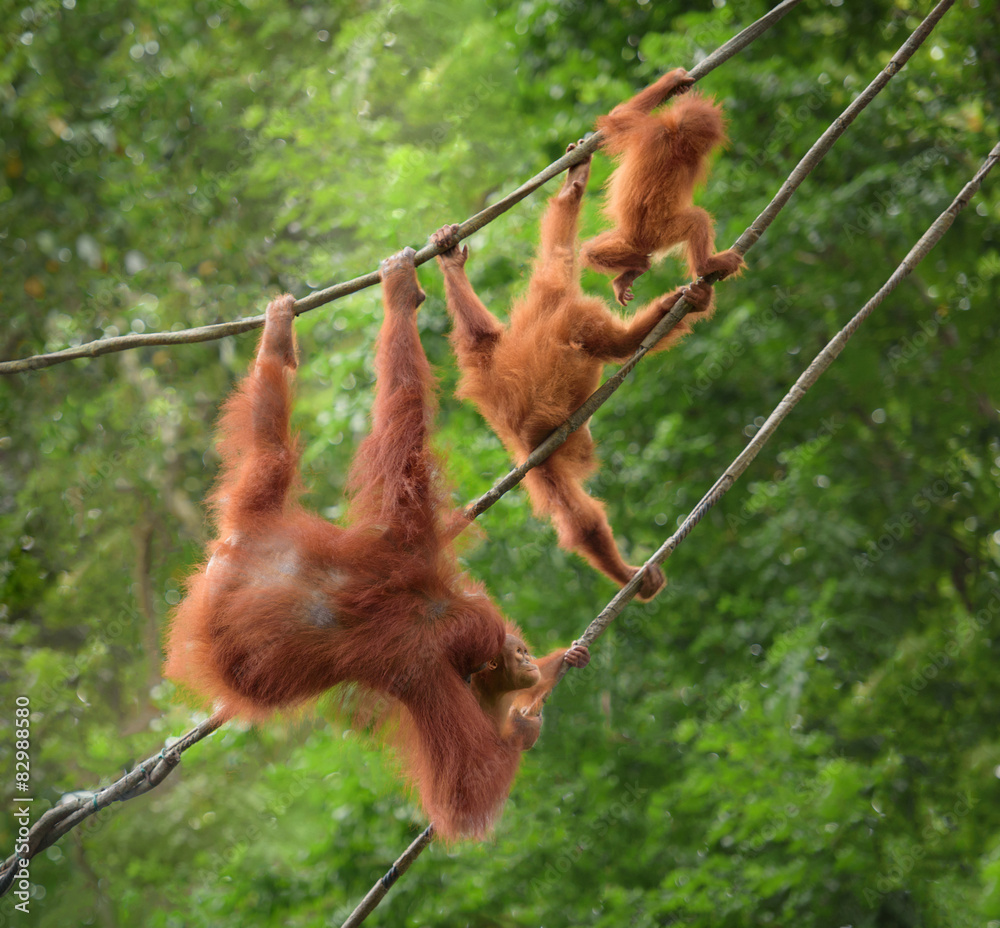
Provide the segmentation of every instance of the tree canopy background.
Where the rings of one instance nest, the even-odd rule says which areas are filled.
[[[730,493],[665,565],[671,585],[652,605],[633,604],[598,645],[590,668],[563,681],[491,842],[428,849],[370,921],[382,925],[1000,926],[1000,705],[994,637],[1000,630],[1000,432],[997,421],[1000,177],[994,174],[925,263],[880,308]],[[4,3],[0,93],[0,355],[6,360],[110,335],[194,326],[258,313],[278,291],[298,294],[374,269],[380,258],[474,212],[548,164],[610,108],[671,67],[690,66],[765,11],[770,3],[593,2],[288,4],[275,0]],[[210,431],[218,406],[252,355],[255,336],[119,353],[0,381],[0,639],[0,848],[12,850],[14,698],[32,699],[31,778],[37,814],[64,792],[106,782],[191,725],[192,711],[160,677],[160,635],[207,534],[200,504],[217,468]],[[1000,17],[995,0],[959,0],[915,57],[841,139],[749,256],[747,274],[717,286],[718,314],[673,352],[646,360],[592,423],[604,465],[593,482],[633,564],[651,554],[742,447],[818,348],[870,297],[998,140]],[[34,925],[336,925],[424,823],[382,754],[336,722],[328,699],[315,714],[258,730],[231,725],[186,754],[180,769],[155,792],[97,816],[32,862]],[[809,0],[699,86],[726,103],[731,139],[697,201],[718,216],[718,247],[727,247],[759,212],[815,138],[874,76],[931,6],[930,0]],[[309,505],[336,519],[347,462],[367,428],[380,291],[375,287],[300,317],[301,362],[295,422],[304,436]],[[580,633],[615,588],[556,543],[518,489],[487,513],[463,557],[541,652]],[[423,343],[441,378],[440,438],[457,502],[481,494],[510,461],[473,408],[457,401],[440,272],[430,263],[418,272],[429,297],[419,315]],[[485,302],[501,316],[527,277],[541,209],[559,178],[471,238],[470,276]],[[637,283],[639,303],[684,282],[681,264],[669,258]],[[585,206],[584,235],[601,229],[599,187],[611,166],[598,155]],[[0,903],[0,924],[24,923],[9,896]],[[587,273],[585,287],[610,297],[607,279]]]

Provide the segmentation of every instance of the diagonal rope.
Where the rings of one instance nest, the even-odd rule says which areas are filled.
[[[202,342],[242,333],[263,326],[264,314],[250,318],[176,331],[135,334],[102,339],[53,352],[20,359],[0,362],[0,374],[10,374],[43,368],[75,359],[98,356],[142,347]],[[590,155],[598,148],[604,136],[596,132],[570,153],[564,155],[508,195],[460,224],[455,240],[463,239],[484,227],[549,180]],[[697,81],[750,44],[797,5],[802,0],[783,0],[771,10],[694,66],[688,73]],[[379,283],[378,270],[309,294],[294,303],[297,315]],[[425,245],[416,252],[415,264],[419,266],[441,253],[442,249],[432,245]]]
[[[860,326],[906,276],[911,273],[943,236],[979,188],[983,180],[1000,158],[1000,142],[991,151],[974,176],[920,238],[883,286],[827,344],[816,356],[775,408],[747,446],[718,479],[684,520],[678,529],[646,562],[645,567],[662,564],[673,552],[710,509],[716,504],[748,467],[778,427],[808,390],[831,365]],[[640,587],[641,573],[637,573],[590,624],[581,639],[581,643],[590,644],[602,634]]]
[[[806,392],[833,362],[860,325],[901,281],[912,272],[945,233],[979,188],[982,181],[1000,158],[1000,143],[998,143],[969,182],[950,205],[931,225],[882,287],[826,346],[821,350],[774,410],[744,450],[732,463],[685,519],[677,531],[649,558],[644,567],[662,563],[679,545],[694,527],[728,490],[749,465],[783,420]],[[642,572],[638,572],[619,592],[589,625],[577,642],[589,645],[601,635],[635,595],[641,585]],[[387,886],[378,894],[380,883],[376,883],[363,902],[340,928],[357,928],[388,890]],[[404,855],[408,857],[406,867],[431,842],[431,834],[425,842],[415,841]],[[566,664],[560,668],[556,683],[566,674]],[[365,908],[366,904],[373,895],[377,896],[374,903]]]
[[[183,752],[212,733],[227,720],[226,716],[214,715],[189,731],[174,743],[140,764],[127,774],[108,786],[92,792],[81,791],[65,796],[54,806],[48,810],[31,826],[26,841],[19,841],[19,848],[0,865],[0,897],[9,890],[21,868],[26,867],[29,860],[39,852],[46,849],[78,824],[117,801],[124,801],[143,794],[161,783],[178,766]]]
[[[82,821],[114,802],[130,799],[158,785],[178,765],[182,752],[224,724],[225,718],[215,715],[184,735],[179,741],[103,789],[67,799],[45,813],[31,828],[23,854],[14,853],[0,865],[0,897],[9,889],[18,871],[39,851],[45,849]],[[97,355],[149,345],[208,340],[245,331],[263,324],[264,316],[253,319],[173,333],[154,333],[107,339],[59,352],[18,361],[0,362],[0,374],[51,366],[74,358]],[[502,200],[463,223],[456,234],[459,240],[481,228],[554,176],[581,160],[598,146],[601,137],[597,134],[555,162]],[[689,73],[696,78],[702,77],[747,46],[802,0],[783,0],[768,13],[739,33],[694,67]],[[309,296],[296,303],[297,311],[302,312],[378,282],[378,273],[374,272]],[[370,913],[392,885],[384,879],[365,898],[370,901]],[[417,253],[416,263],[427,262],[439,252],[432,246],[427,246]],[[415,842],[408,852],[417,856],[424,847]],[[432,825],[425,832],[428,844],[432,836]]]
[[[952,205],[925,234],[886,284],[816,358],[748,446],[686,519],[678,531],[646,562],[647,567],[664,561],[704,515],[724,494],[746,468],[801,396],[831,364],[858,326],[916,265],[941,237],[971,197],[1000,154],[998,145],[977,174]],[[110,786],[93,794],[90,800],[77,798],[50,810],[32,827],[25,856],[15,854],[5,862],[0,873],[0,896],[10,888],[20,867],[39,851],[49,846],[80,822],[113,802],[133,798],[158,785],[179,763],[181,753],[219,727],[225,719],[213,716],[188,733],[176,744],[150,759]],[[800,183],[822,158],[857,115],[885,85],[919,46],[954,0],[942,0],[900,49],[880,75],[829,128],[801,161],[764,212],[739,239],[735,247],[747,250],[757,241]],[[360,924],[378,904],[398,877],[433,839],[432,823],[421,834],[365,898],[343,927]],[[580,641],[587,644],[596,639],[621,612],[640,586],[643,570],[627,584],[588,627]],[[638,351],[623,368],[626,375],[652,346],[687,313],[685,301],[681,300],[672,312],[653,329]],[[718,50],[718,55],[763,21],[765,17]],[[620,384],[619,380],[593,408],[597,409]],[[789,8],[800,0],[787,0],[770,12],[769,17],[782,6]],[[574,416],[578,415],[613,379],[601,387]],[[555,171],[558,161],[545,170],[558,173],[574,161]],[[474,517],[491,505],[494,499],[469,516]],[[565,435],[538,462],[542,461],[565,439]],[[437,252],[427,245],[429,253],[423,260],[429,260]],[[476,229],[458,232],[461,239]],[[516,199],[521,199],[536,188],[532,187]],[[736,53],[738,47],[712,66]],[[539,449],[562,431],[558,430]],[[519,482],[522,473],[507,489]],[[574,150],[579,155],[583,145]],[[558,679],[566,673],[563,667]],[[0,373],[6,372],[0,364]]]
[[[435,826],[431,822],[394,863],[382,878],[376,882],[340,928],[352,928],[361,924],[378,905],[398,878],[407,870],[416,858],[433,839]]]
[[[872,101],[924,41],[955,0],[941,0],[899,49],[882,71],[816,141],[792,172],[769,204],[731,247],[743,256],[753,247],[804,180],[820,162],[863,109]],[[687,315],[691,305],[682,297],[650,332],[633,355],[519,465],[498,480],[490,490],[466,506],[465,515],[471,519],[481,514],[521,481],[528,471],[542,463],[601,407],[622,384],[628,375],[649,351]],[[714,281],[718,275],[708,275],[703,280]]]

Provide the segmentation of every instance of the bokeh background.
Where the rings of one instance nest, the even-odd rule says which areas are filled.
[[[730,493],[665,564],[671,585],[652,605],[632,605],[548,704],[542,740],[527,758],[495,837],[484,845],[431,846],[371,918],[371,925],[570,926],[1000,926],[1000,698],[995,637],[1000,631],[999,421],[1000,174],[995,174],[926,261],[879,309]],[[523,2],[289,3],[279,0],[2,3],[0,93],[0,356],[8,360],[110,335],[182,328],[256,314],[281,290],[299,295],[373,269],[380,258],[482,208],[553,160],[600,115],[668,69],[693,64],[768,9],[766,2]],[[253,336],[127,352],[0,379],[0,857],[12,850],[14,699],[32,699],[32,786],[37,812],[67,791],[107,783],[199,717],[160,676],[162,630],[208,532],[200,504],[218,466],[211,435],[218,406],[253,354]],[[1000,15],[994,0],[959,0],[920,51],[834,147],[748,257],[748,273],[718,286],[718,314],[673,352],[646,360],[592,423],[604,467],[593,483],[633,564],[651,554],[739,451],[816,352],[875,291],[998,141]],[[337,721],[328,700],[313,715],[255,730],[232,725],[187,753],[179,770],[155,792],[98,816],[33,861],[31,916],[0,900],[0,926],[336,926],[424,824],[383,754]],[[731,138],[697,200],[717,215],[719,248],[729,245],[765,205],[812,142],[876,74],[932,5],[930,0],[807,0],[752,46],[700,84],[727,106]],[[309,505],[336,519],[347,465],[367,427],[380,304],[377,287],[305,314],[297,323],[302,359],[295,425],[303,432]],[[518,489],[489,511],[462,557],[542,652],[579,634],[615,588],[556,542]],[[501,446],[472,407],[458,402],[439,270],[422,267],[421,339],[441,378],[439,438],[457,503],[481,494],[510,464]],[[472,237],[469,273],[482,298],[501,316],[527,279],[541,209],[558,179]],[[684,282],[681,264],[669,258],[636,286],[642,302]],[[599,189],[611,166],[596,157],[582,233],[601,229]],[[585,287],[610,296],[607,279],[586,273]]]

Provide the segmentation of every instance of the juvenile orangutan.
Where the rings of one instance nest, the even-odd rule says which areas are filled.
[[[712,215],[693,204],[693,190],[706,176],[708,155],[726,139],[723,109],[710,98],[694,93],[673,101],[655,113],[651,111],[672,93],[685,93],[693,82],[684,69],[675,69],[628,101],[598,119],[597,126],[603,135],[602,148],[617,158],[618,166],[608,181],[605,211],[616,227],[585,242],[580,252],[583,264],[602,273],[615,274],[613,289],[618,302],[624,306],[633,298],[631,283],[650,268],[650,258],[684,242],[690,276],[696,278],[719,271],[724,278],[743,267],[742,257],[733,249],[714,254],[714,232]]]
[[[625,321],[613,312],[603,300],[586,295],[580,288],[576,249],[578,217],[590,167],[590,159],[571,167],[561,190],[551,199],[541,222],[540,245],[526,295],[514,302],[507,327],[498,321],[479,300],[464,271],[469,249],[454,245],[437,257],[444,274],[448,308],[453,320],[451,339],[462,374],[458,394],[472,400],[500,438],[519,464],[598,387],[605,362],[625,361],[682,295],[694,306],[692,312],[705,312],[712,303],[712,287],[699,283],[656,298]],[[552,517],[561,546],[580,554],[619,585],[627,583],[640,568],[628,565],[619,553],[603,505],[588,494],[581,484],[597,467],[590,429],[586,424],[572,434],[545,462],[529,471],[523,480],[536,512]],[[645,572],[638,597],[650,600],[666,583],[662,571],[657,566]],[[691,329],[684,319],[653,350],[665,350]],[[449,224],[431,236],[436,246],[447,247],[458,227]]]

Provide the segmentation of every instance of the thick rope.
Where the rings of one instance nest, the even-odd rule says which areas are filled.
[[[684,520],[676,532],[649,558],[644,567],[662,564],[711,508],[716,504],[748,467],[781,423],[808,390],[830,366],[862,323],[913,270],[942,237],[979,188],[983,180],[1000,158],[1000,142],[992,150],[973,177],[945,211],[941,213],[910,251],[883,286],[827,344],[816,356],[775,408],[744,450],[725,471]],[[640,587],[641,571],[633,577],[590,624],[579,641],[588,645],[602,634]]]
[[[263,314],[251,318],[176,331],[135,334],[102,339],[53,352],[16,360],[0,362],[0,375],[39,369],[78,358],[91,357],[143,347],[208,341],[242,333],[261,327],[265,318]],[[595,133],[572,151],[564,155],[508,195],[460,224],[455,240],[462,240],[487,225],[548,181],[596,151],[602,140],[602,133]],[[751,43],[802,0],[784,0],[770,11],[694,66],[689,73],[696,80],[702,78]],[[297,315],[379,283],[379,272],[375,270],[359,277],[310,294],[294,303]],[[416,252],[415,263],[418,267],[445,250],[432,245],[425,245]]]
[[[25,848],[7,858],[0,869],[0,896],[4,895],[12,885],[20,868],[39,852],[46,849],[78,824],[115,802],[128,800],[143,794],[161,783],[178,766],[183,752],[209,735],[225,723],[228,717],[216,714],[189,731],[176,742],[140,764],[127,774],[108,786],[95,791],[80,791],[63,797],[58,803],[43,814],[30,828]]]
[[[646,563],[644,567],[662,563],[679,545],[706,513],[728,490],[748,466],[804,393],[832,363],[859,326],[896,286],[904,278],[912,271],[941,238],[978,189],[982,181],[1000,158],[1000,143],[993,149],[976,174],[951,204],[932,224],[883,286],[837,335],[826,345],[795,383],[745,449],[732,463],[685,519],[679,528]],[[622,611],[639,589],[644,571],[640,571],[620,591],[591,623],[577,642],[590,646]],[[352,915],[341,928],[354,928],[362,922]],[[557,683],[565,674],[567,669],[564,663],[557,678]],[[377,904],[377,900],[364,913],[365,917]],[[414,852],[415,857],[429,841]],[[374,887],[364,899],[369,899],[374,891]]]
[[[904,43],[883,70],[843,112],[811,147],[767,206],[731,247],[743,256],[754,246],[803,181],[820,162],[863,109],[872,101],[924,41],[954,0],[942,0]],[[633,355],[548,437],[529,454],[525,461],[496,482],[489,491],[467,505],[465,515],[471,519],[485,511],[522,480],[526,473],[543,462],[599,409],[622,384],[628,375],[649,351],[682,320],[692,307],[684,298],[677,301],[669,313],[653,328]],[[703,280],[714,281],[717,275],[708,275]]]
[[[999,144],[960,195],[923,236],[886,284],[816,358],[795,384],[748,446],[689,515],[679,529],[646,563],[646,567],[660,563],[668,557],[709,509],[715,504],[749,465],[760,449],[802,395],[832,363],[856,329],[904,277],[908,275],[950,226],[958,212],[964,208],[1000,155]],[[163,781],[179,762],[181,753],[224,723],[225,719],[213,716],[185,735],[178,743],[154,756],[111,785],[85,798],[76,797],[49,810],[32,828],[29,834],[27,856],[15,854],[6,860],[0,875],[0,897],[10,888],[20,867],[39,851],[45,849],[86,818],[116,801],[123,801],[148,791]],[[801,182],[822,158],[857,115],[909,58],[954,0],[942,0],[893,58],[889,65],[869,87],[823,135],[805,156],[768,207],[734,246],[744,254],[755,243]],[[343,925],[359,925],[378,904],[396,880],[432,840],[434,827],[430,824],[369,893]],[[579,640],[587,645],[602,634],[640,587],[644,571],[637,574],[593,621]],[[686,301],[680,300],[675,308],[649,335],[635,356],[626,363],[628,373],[653,345],[687,313]],[[560,171],[583,158],[579,155],[585,146],[581,146],[546,169],[551,172],[530,189],[524,189],[547,172],[540,174],[505,199],[514,198],[505,210]],[[766,16],[714,53],[718,56],[742,36],[759,26]],[[298,310],[304,311],[355,290],[335,294]],[[460,229],[458,238],[465,237],[496,217],[490,217],[474,228]],[[781,15],[801,0],[786,0],[767,15],[772,16],[781,6],[786,8]],[[428,245],[422,252],[430,251],[422,260],[427,261],[438,252]],[[779,16],[771,20],[744,44],[759,36]],[[740,49],[736,48],[718,60],[704,74]],[[536,464],[541,462],[564,440],[564,436]],[[124,350],[140,345],[128,344],[108,350]],[[306,299],[330,293],[338,288],[329,288]],[[496,500],[492,500],[477,512],[469,514],[472,519]],[[43,363],[18,369],[31,369],[50,365]],[[609,381],[592,396],[588,403],[600,394]],[[620,381],[607,392],[608,397],[620,385]],[[48,363],[55,364],[70,357],[61,357]],[[0,373],[7,373],[6,365],[0,363]],[[122,340],[109,339],[95,344],[103,344]],[[604,396],[593,408],[598,408],[606,400]],[[379,282],[375,271],[375,279],[363,286]],[[567,165],[553,171],[564,160]],[[367,279],[359,278],[343,286]],[[467,221],[472,222],[488,210]],[[579,157],[569,160],[572,153]],[[558,679],[566,672],[563,667]],[[179,336],[185,333],[166,333]],[[520,481],[519,476],[510,486]]]
[[[30,829],[26,856],[11,855],[0,868],[0,897],[8,890],[18,869],[40,850],[46,848],[81,821],[113,802],[132,798],[158,784],[178,763],[182,752],[225,722],[214,716],[186,734],[171,748],[141,765],[105,789],[63,802],[43,815]],[[78,357],[91,356],[153,344],[206,340],[248,330],[263,324],[263,316],[254,319],[174,333],[155,333],[107,339],[55,353],[17,361],[0,363],[0,374],[49,366]],[[600,138],[595,135],[541,172],[502,200],[460,225],[458,239],[467,237],[547,181],[597,148]],[[747,46],[802,0],[785,0],[695,66],[689,73],[696,78],[703,76]],[[299,312],[379,282],[376,272],[309,296],[295,304]],[[159,764],[166,753],[173,762],[164,770],[155,782],[150,782],[147,771],[154,760]],[[417,264],[429,260],[438,252],[429,245],[418,253]],[[389,887],[385,886],[367,911],[374,909]],[[426,832],[428,844],[433,833],[430,827]],[[425,845],[420,845],[412,855],[417,856]],[[173,338],[193,334],[198,337]],[[150,342],[148,338],[165,339]]]
[[[433,839],[434,826],[431,822],[394,863],[382,878],[377,881],[343,924],[341,928],[352,928],[361,924],[376,907],[392,886]]]

